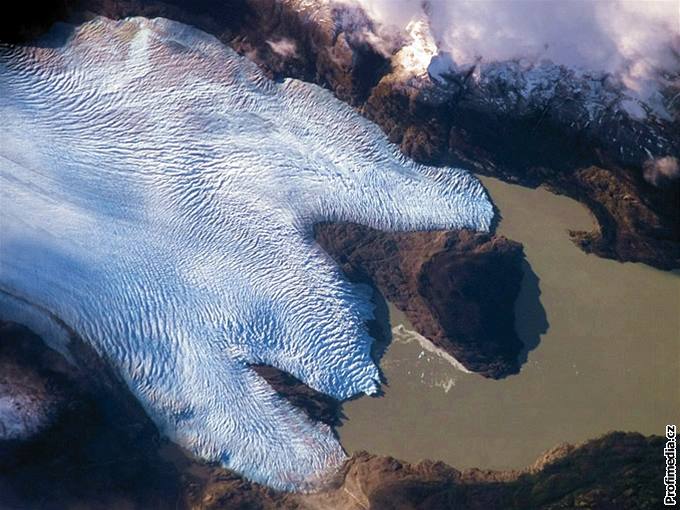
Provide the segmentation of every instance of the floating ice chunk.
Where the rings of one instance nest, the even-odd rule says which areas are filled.
[[[328,427],[311,421],[276,394],[248,365],[263,362],[287,371],[314,388],[339,399],[377,390],[380,375],[370,356],[371,340],[364,323],[373,313],[368,293],[356,291],[312,238],[312,225],[319,221],[348,220],[383,229],[488,228],[494,214],[480,182],[463,170],[424,167],[405,159],[378,129],[320,87],[289,79],[280,85],[268,80],[255,66],[200,30],[166,20],[137,18],[120,21],[99,18],[73,29],[62,44],[0,48],[0,192],[1,208],[0,285],[3,291],[51,313],[92,345],[118,372],[165,435],[208,460],[219,461],[254,480],[282,489],[308,489],[343,462],[345,455]],[[22,314],[15,306],[0,313]]]

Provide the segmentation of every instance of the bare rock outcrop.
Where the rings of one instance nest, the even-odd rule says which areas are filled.
[[[511,471],[476,469],[461,471],[440,462],[426,461],[414,464],[362,452],[351,456],[331,484],[318,493],[307,494],[278,492],[244,479],[234,472],[198,461],[162,438],[123,384],[115,379],[103,364],[73,338],[79,368],[69,364],[62,356],[46,347],[40,338],[18,324],[3,323],[0,327],[0,364],[12,363],[23,356],[43,389],[33,395],[35,402],[57,398],[59,412],[44,430],[23,438],[19,448],[4,451],[0,464],[0,504],[5,508],[63,509],[73,507],[103,509],[114,508],[153,509],[319,509],[332,508],[340,510],[441,509],[461,508],[486,510],[574,508],[614,509],[651,509],[660,507],[659,481],[664,475],[663,438],[632,433],[611,433],[578,446],[560,445],[547,452],[526,469]],[[291,382],[285,390],[293,403],[303,404],[310,390]],[[3,373],[4,384],[21,383],[23,374],[15,371]],[[58,372],[64,380],[56,386],[48,382]],[[7,444],[0,439],[0,449]]]
[[[468,369],[488,377],[499,378],[519,371],[518,357],[523,347],[514,328],[514,305],[521,285],[523,253],[521,244],[499,236],[468,231],[449,231],[386,233],[355,224],[318,224],[316,228],[316,240],[340,265],[346,274],[355,280],[372,282],[386,299],[403,311],[417,330],[437,346],[449,353]]]

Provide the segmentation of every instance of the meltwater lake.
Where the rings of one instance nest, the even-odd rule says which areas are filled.
[[[567,230],[591,230],[595,224],[589,213],[581,204],[543,189],[534,190],[481,177],[503,217],[498,232],[523,244],[532,271],[526,273],[516,308],[516,328],[522,341],[536,347],[529,352],[520,374],[496,381],[460,371],[442,356],[423,347],[428,342],[417,336],[403,314],[390,305],[390,317],[393,339],[380,364],[387,381],[382,397],[362,397],[344,404],[345,422],[337,431],[347,451],[366,450],[411,461],[439,459],[459,468],[522,468],[532,463],[542,452],[562,442],[580,442],[613,430],[636,431],[646,434],[663,434],[665,424],[680,422],[680,273],[659,271],[641,264],[615,262],[584,253],[570,241]],[[540,291],[538,307],[535,293]]]

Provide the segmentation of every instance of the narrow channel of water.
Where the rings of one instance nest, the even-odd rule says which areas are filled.
[[[532,271],[526,273],[516,310],[518,335],[527,343],[536,345],[519,375],[496,381],[462,372],[444,356],[430,350],[401,313],[390,306],[393,340],[380,364],[387,381],[382,397],[363,397],[344,404],[345,421],[338,431],[342,443],[348,452],[363,449],[412,461],[428,458],[442,460],[456,467],[517,468],[531,464],[540,453],[561,442],[579,442],[613,430],[638,431],[647,434],[663,434],[665,423],[680,423],[680,274],[659,271],[640,264],[624,264],[584,254],[569,240],[567,229],[592,229],[593,221],[586,209],[576,202],[541,189],[533,190],[487,178],[482,179],[503,216],[498,232],[523,243]]]

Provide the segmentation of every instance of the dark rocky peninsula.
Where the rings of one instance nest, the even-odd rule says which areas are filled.
[[[462,231],[387,233],[354,224],[321,224],[316,227],[316,240],[339,264],[345,273],[357,281],[369,281],[376,285],[385,298],[403,311],[417,330],[437,346],[449,353],[468,369],[488,377],[499,378],[519,371],[518,358],[523,345],[517,336],[514,325],[514,303],[520,288],[523,256],[522,245],[501,236]]]

